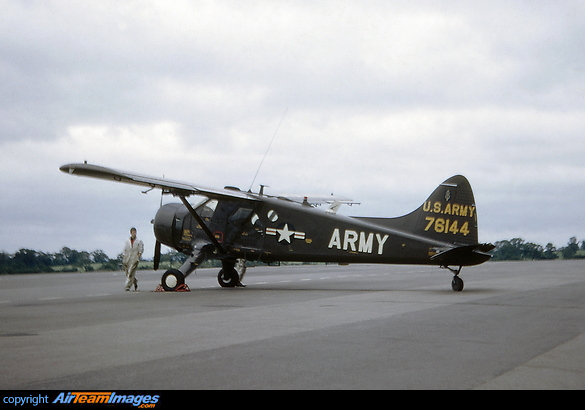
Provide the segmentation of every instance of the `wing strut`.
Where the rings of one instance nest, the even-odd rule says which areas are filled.
[[[196,212],[184,196],[179,196],[182,202],[190,213],[198,223],[211,241],[217,250],[223,255],[227,253],[225,249],[221,245],[199,215]]]

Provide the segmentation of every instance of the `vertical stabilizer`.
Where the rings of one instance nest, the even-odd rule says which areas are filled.
[[[393,218],[358,218],[405,232],[411,233],[434,240],[459,246],[474,245],[478,244],[477,211],[473,193],[469,181],[463,176],[457,175],[448,179],[438,186],[422,205],[414,211],[401,217]]]
[[[473,245],[478,244],[477,210],[473,193],[469,181],[463,176],[457,175],[448,179],[438,186],[423,204],[414,213],[417,220],[415,227],[415,233],[445,242],[461,245]]]

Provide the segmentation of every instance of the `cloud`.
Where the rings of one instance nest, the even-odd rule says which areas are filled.
[[[577,227],[584,226],[579,207],[583,200],[584,147],[581,142],[584,119],[584,6],[579,2],[495,2],[484,3],[420,1],[250,2],[75,2],[1,2],[0,34],[0,171],[6,196],[0,207],[3,228],[0,238],[0,249],[14,251],[25,246],[53,252],[63,246],[105,249],[108,254],[117,252],[116,242],[137,219],[145,221],[138,228],[148,242],[151,219],[161,199],[154,194],[142,195],[140,188],[65,176],[57,170],[61,164],[86,160],[106,166],[212,186],[236,185],[247,189],[282,118],[282,124],[257,179],[274,193],[333,192],[363,202],[343,213],[394,217],[417,208],[436,185],[453,174],[466,174],[474,187],[479,209],[480,239],[494,241],[512,236],[559,245],[572,235],[585,236]]]

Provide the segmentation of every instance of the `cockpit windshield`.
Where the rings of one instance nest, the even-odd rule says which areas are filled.
[[[214,199],[207,199],[203,201],[195,208],[197,212],[203,219],[212,217],[218,203],[218,200]]]

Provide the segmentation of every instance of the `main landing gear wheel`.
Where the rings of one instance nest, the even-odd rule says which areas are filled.
[[[182,272],[177,269],[168,269],[163,275],[161,281],[162,288],[166,291],[175,291],[177,288],[185,283],[185,278]]]
[[[451,284],[453,291],[462,291],[464,286],[464,283],[462,279],[458,276],[454,276]]]
[[[218,282],[221,287],[234,287],[238,286],[240,282],[239,280],[239,276],[237,272],[234,268],[229,269],[221,269],[218,274]]]

